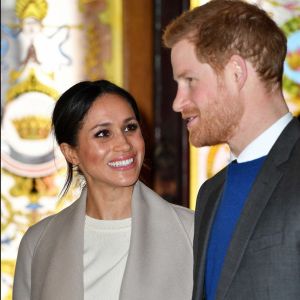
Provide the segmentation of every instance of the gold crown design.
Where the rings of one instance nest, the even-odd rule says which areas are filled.
[[[16,3],[16,14],[19,19],[23,20],[26,18],[31,17],[41,21],[46,16],[48,9],[48,5],[46,1],[44,0],[17,0]]]
[[[30,72],[28,77],[23,81],[11,87],[6,93],[6,101],[9,102],[11,101],[20,95],[25,93],[34,91],[36,92],[40,92],[49,96],[53,98],[54,99],[58,99],[59,95],[58,91],[40,82],[37,78],[33,69]],[[10,74],[13,75],[15,74]]]
[[[12,121],[17,131],[19,136],[23,139],[34,140],[45,139],[49,136],[51,129],[51,121],[49,118],[38,116],[27,116],[21,118],[15,119]]]

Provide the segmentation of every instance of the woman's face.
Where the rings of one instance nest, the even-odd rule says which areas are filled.
[[[143,161],[145,149],[143,138],[139,124],[131,107],[123,98],[118,95],[112,94],[105,94],[94,101],[83,121],[83,125],[78,133],[78,140],[76,148],[65,144],[61,147],[67,159],[73,164],[78,165],[87,182],[88,186],[99,185],[97,186],[124,187],[131,186],[137,181]]]

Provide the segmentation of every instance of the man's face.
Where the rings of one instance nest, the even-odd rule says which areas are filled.
[[[201,63],[196,56],[194,45],[185,39],[176,43],[172,49],[171,54],[171,59],[174,77],[178,84],[177,94],[173,103],[173,110],[182,114],[182,118],[186,121],[188,130],[190,135],[190,142],[197,147],[212,145],[227,142],[232,136],[239,123],[243,113],[243,106],[239,100],[238,94],[238,90],[232,79],[225,65],[224,71],[218,75],[211,66],[205,63]]]

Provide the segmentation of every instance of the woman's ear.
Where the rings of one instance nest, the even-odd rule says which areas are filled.
[[[76,149],[70,145],[66,143],[62,143],[61,145],[60,143],[60,149],[64,156],[66,160],[70,163],[74,165],[78,165],[79,164],[79,160],[77,154]]]
[[[247,78],[247,66],[245,61],[241,56],[237,55],[233,55],[230,59],[230,61],[229,61],[231,69],[233,76],[234,81],[238,84],[239,89],[241,89],[244,85]]]

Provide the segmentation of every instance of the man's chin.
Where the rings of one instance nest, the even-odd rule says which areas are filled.
[[[199,134],[194,134],[190,133],[189,140],[190,144],[197,148],[208,146],[213,146],[219,144],[220,142],[214,140]]]
[[[201,137],[196,137],[190,134],[189,140],[190,144],[197,148],[203,147],[204,146],[208,146],[202,139]]]

